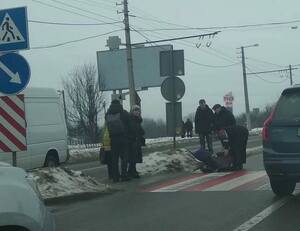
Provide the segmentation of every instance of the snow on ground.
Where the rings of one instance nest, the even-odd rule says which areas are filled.
[[[70,150],[70,157],[69,162],[72,163],[85,159],[95,160],[99,158],[100,144],[95,144],[95,147],[91,148],[86,148],[85,145],[75,145],[69,146]],[[162,137],[160,138],[150,139],[146,139],[146,148],[161,147],[166,146],[164,145],[169,145],[172,143],[173,139],[172,137]],[[176,140],[180,143],[184,142],[188,142],[192,139],[196,139],[194,138],[178,138],[177,136]]]
[[[83,174],[79,171],[75,171],[65,168],[46,168],[42,169],[36,169],[28,173],[36,181],[43,198],[46,199],[61,197],[68,196],[85,193],[90,193],[103,192],[107,190],[107,186],[98,182],[92,178]]]
[[[250,132],[249,130],[249,135],[261,135],[262,133],[263,128],[256,128],[252,129]]]
[[[155,152],[143,158],[143,163],[137,165],[137,169],[141,175],[154,175],[159,173],[168,172],[177,172],[181,171],[192,172],[199,167],[199,162],[185,149],[179,149],[175,151]]]
[[[185,149],[180,149],[175,151],[155,152],[143,158],[143,163],[137,165],[137,170],[142,175],[153,175],[161,173],[172,172],[178,172],[182,171],[187,172],[193,172],[196,170],[198,170],[201,165],[201,162],[197,160],[192,156],[190,152]],[[249,148],[247,150],[247,155],[258,153],[262,151],[262,145],[257,147]]]
[[[91,148],[89,149],[73,149],[69,151],[70,157],[69,161],[70,163],[77,162],[84,159],[98,159],[99,157],[100,148]]]

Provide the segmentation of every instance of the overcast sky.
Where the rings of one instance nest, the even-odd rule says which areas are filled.
[[[185,58],[201,64],[215,66],[225,66],[237,64],[226,68],[208,67],[185,62],[186,75],[182,77],[186,85],[186,93],[183,99],[183,112],[184,116],[196,110],[200,98],[205,98],[210,106],[216,103],[223,103],[223,96],[228,92],[232,91],[235,98],[234,105],[235,115],[245,111],[241,63],[235,64],[241,61],[238,47],[258,43],[259,47],[247,48],[245,52],[247,57],[246,61],[249,71],[261,71],[285,68],[288,64],[300,64],[299,43],[300,29],[291,29],[300,23],[294,23],[285,25],[269,26],[231,30],[224,30],[213,39],[211,47],[207,48],[204,43],[199,49],[195,46],[199,39],[190,39],[183,42],[176,42],[172,43],[175,49],[185,49]],[[129,0],[129,7],[132,15],[140,16],[130,18],[132,26],[137,29],[159,29],[164,28],[226,26],[290,21],[300,19],[300,2],[296,0],[212,0],[208,1],[200,0]],[[105,50],[107,35],[100,37],[53,48],[45,49],[31,49],[20,53],[26,57],[30,64],[32,72],[30,86],[62,88],[61,79],[76,66],[91,62],[96,64],[96,51]],[[106,16],[115,20],[122,20],[122,14],[117,14],[117,10],[121,11],[122,7],[117,7],[114,0],[1,0],[1,9],[23,6],[27,6],[29,19],[43,21],[73,23],[98,23],[102,21],[110,22],[113,20],[99,16]],[[120,24],[101,26],[63,26],[29,23],[31,48],[48,46],[121,29],[124,25]],[[267,104],[275,102],[284,88],[289,86],[289,81],[286,73],[274,73],[248,77],[248,84],[251,109],[255,107],[263,108]],[[165,101],[160,94],[160,90],[156,88],[141,93],[143,112],[144,117],[165,118]],[[207,32],[207,30],[183,30],[179,31],[154,31],[148,32],[142,31],[143,35],[153,40],[164,38],[193,35]],[[132,42],[144,42],[145,38],[132,31]],[[295,83],[300,83],[300,73],[297,69],[293,74]],[[124,42],[124,32],[120,31],[110,34],[120,36]],[[56,7],[45,6],[45,3]],[[64,5],[60,3],[70,4],[71,6]]]

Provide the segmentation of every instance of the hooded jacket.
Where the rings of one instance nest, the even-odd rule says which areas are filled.
[[[204,110],[199,106],[197,109],[195,117],[195,129],[196,133],[208,133],[212,131],[213,129],[213,120],[214,116],[213,112],[209,107],[207,104]]]

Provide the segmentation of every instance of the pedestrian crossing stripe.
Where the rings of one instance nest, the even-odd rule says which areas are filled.
[[[25,42],[25,40],[21,33],[15,24],[13,20],[8,13],[6,13],[1,24],[0,29],[0,45],[13,43],[24,42]]]
[[[216,173],[204,174],[206,173],[198,174],[193,174],[189,176],[181,178],[171,180],[166,182],[144,190],[142,191],[146,192],[189,192],[226,191],[231,191],[236,192],[243,191],[266,190],[271,190],[268,177],[265,171],[247,171],[243,170],[241,171]]]

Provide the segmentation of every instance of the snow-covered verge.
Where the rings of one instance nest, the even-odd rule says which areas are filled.
[[[174,172],[193,172],[199,169],[202,163],[193,157],[191,153],[187,150],[183,148],[184,149],[179,149],[175,151],[156,152],[152,153],[147,156],[143,158],[143,163],[137,165],[137,169],[141,175],[153,175],[161,173]],[[247,155],[253,155],[262,152],[262,145],[257,147],[249,148],[247,150]]]
[[[250,132],[249,130],[249,135],[252,136],[257,135],[261,135],[262,133],[263,128],[256,128],[252,129]]]
[[[192,172],[199,168],[199,162],[185,149],[179,149],[175,151],[155,152],[143,158],[143,163],[137,165],[137,169],[141,175],[154,175],[159,173],[172,172],[180,172],[178,171]]]
[[[36,169],[29,172],[29,175],[35,180],[42,195],[43,199],[49,199],[68,196],[85,193],[95,193],[104,192],[108,190],[107,186],[98,182],[92,178],[83,174],[79,171],[74,171],[67,168],[46,168],[42,169]]]
[[[99,159],[99,156],[100,148],[91,148],[89,149],[77,149],[69,150],[70,157],[68,161],[70,163],[74,163],[79,162],[83,160],[95,160]]]
[[[99,147],[91,148],[84,148],[84,145],[78,146],[72,146],[70,150],[69,151],[70,157],[68,162],[70,163],[74,163],[79,162],[85,160],[90,160],[90,161],[94,160],[98,160],[99,158],[100,144],[97,144]],[[149,149],[157,147],[162,147],[170,145],[173,141],[173,137],[161,137],[163,138],[147,139],[146,141],[146,145],[145,149]],[[198,138],[178,138],[177,136],[176,141],[179,143],[187,143],[193,140],[193,139],[197,139],[198,141]]]

